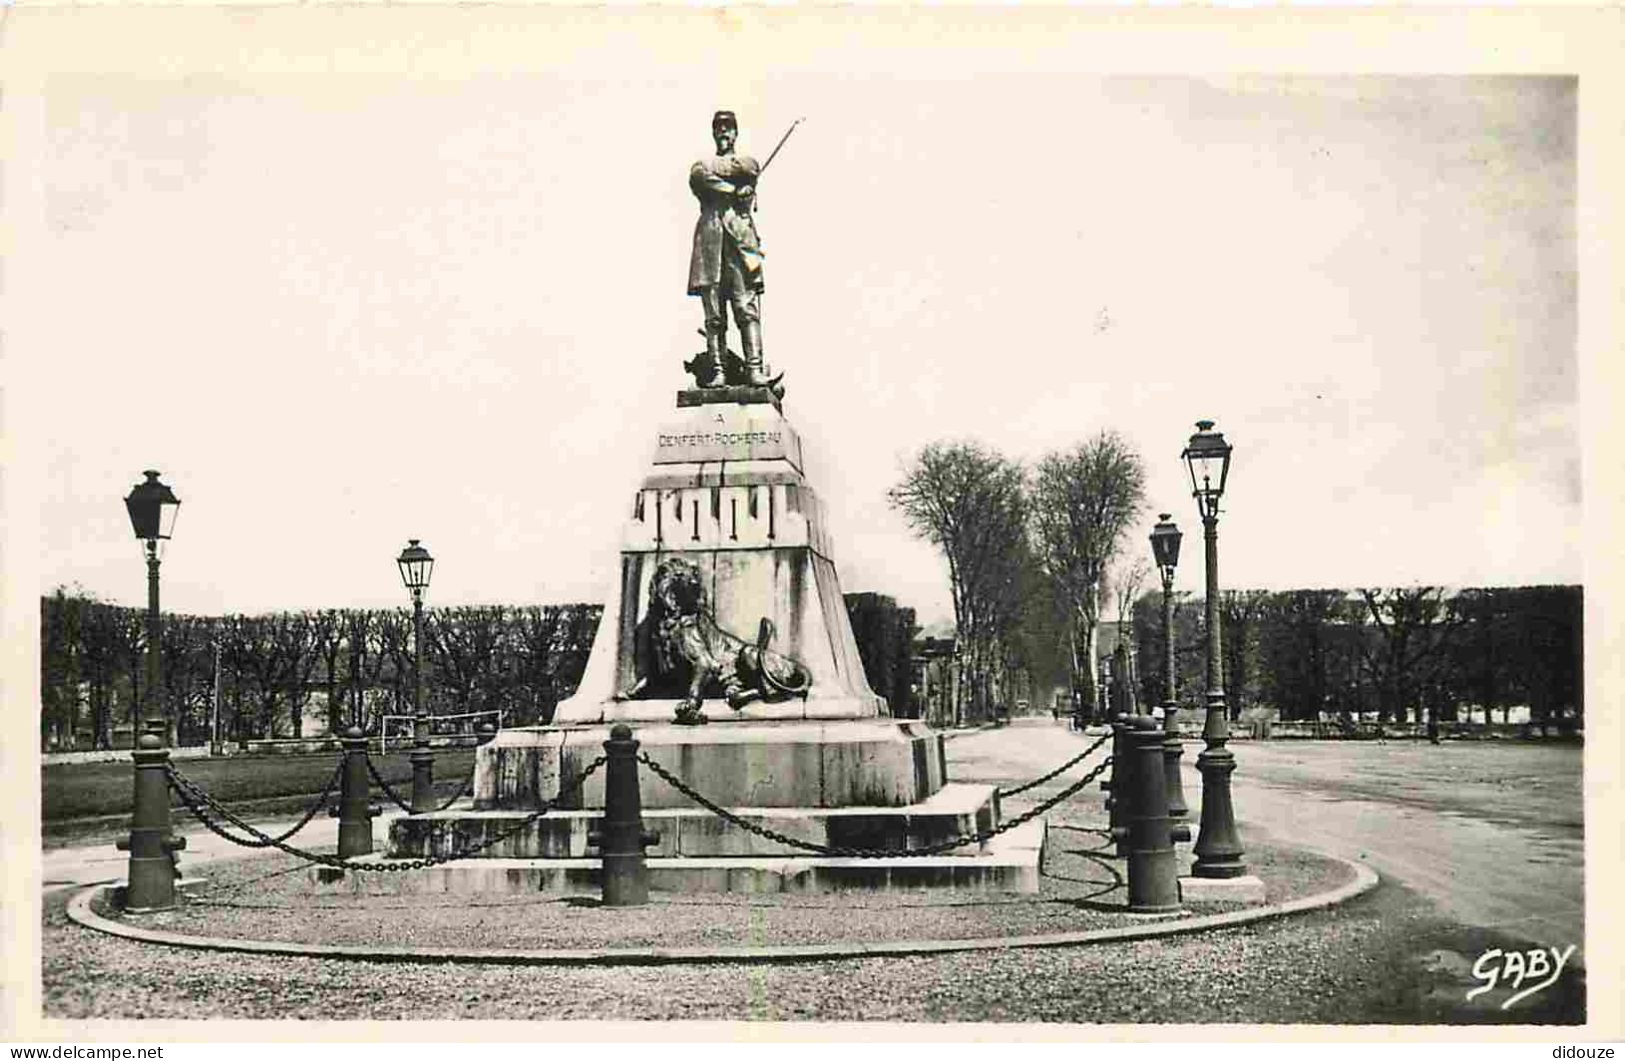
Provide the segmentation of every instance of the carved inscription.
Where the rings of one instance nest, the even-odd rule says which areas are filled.
[[[658,442],[659,447],[690,446],[782,445],[782,431],[774,430],[756,430],[752,431],[712,431],[678,434],[659,433]]]

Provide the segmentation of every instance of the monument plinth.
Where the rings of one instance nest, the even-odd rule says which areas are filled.
[[[755,185],[768,166],[733,151],[738,126],[731,112],[717,112],[712,129],[717,152],[690,168],[689,185],[699,204],[687,289],[702,301],[706,349],[684,363],[697,385],[678,393],[674,415],[651,428],[652,456],[620,530],[620,561],[581,682],[547,726],[506,730],[477,751],[473,809],[414,815],[391,823],[390,858],[454,854],[504,833],[545,802],[557,807],[509,839],[425,874],[350,874],[347,887],[413,887],[458,891],[592,888],[597,867],[585,839],[603,804],[603,775],[580,780],[617,723],[631,723],[643,754],[704,799],[729,809],[738,821],[714,815],[646,767],[640,773],[645,825],[662,836],[648,853],[651,888],[742,891],[935,886],[1036,891],[1045,826],[1037,819],[986,843],[978,841],[931,855],[904,854],[988,830],[998,821],[997,792],[989,785],[948,784],[942,737],[920,721],[895,719],[867,682],[845,607],[821,501],[808,479],[798,434],[783,412],[782,376],[770,375],[763,357],[760,312],[763,254],[755,226]],[[899,852],[881,857],[835,857],[798,851],[739,824],[743,821],[819,846]],[[730,314],[744,351],[735,355],[726,342]]]
[[[575,695],[558,706],[556,723],[672,721],[686,684],[655,682],[639,640],[659,639],[659,632],[640,631],[639,624],[648,618],[657,570],[675,558],[696,573],[720,638],[755,643],[766,619],[774,632],[767,648],[801,665],[810,681],[804,691],[733,706],[709,698],[703,711],[709,721],[747,721],[876,718],[886,714],[886,703],[869,688],[847,617],[820,500],[805,478],[799,436],[778,407],[761,403],[695,406],[657,428],[651,462],[622,531],[620,576],[610,593],[583,679]]]
[[[727,805],[769,808],[901,807],[920,802],[940,790],[946,777],[940,736],[918,721],[891,719],[886,702],[869,688],[848,619],[819,498],[806,480],[798,434],[776,403],[695,403],[655,429],[650,463],[622,528],[619,576],[611,588],[577,693],[560,704],[550,727],[508,730],[480,752],[474,792],[478,809],[525,810],[552,796],[598,754],[609,724],[635,723],[644,752],[709,797]],[[690,807],[689,799],[658,781],[644,789],[645,807]],[[781,682],[750,659],[759,653],[780,662]],[[592,806],[599,790],[594,776],[583,790],[584,805]],[[672,605],[684,585],[694,599]],[[750,681],[757,670],[771,680]]]

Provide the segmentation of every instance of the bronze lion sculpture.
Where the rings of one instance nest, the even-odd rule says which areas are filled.
[[[762,618],[754,644],[718,626],[697,563],[680,556],[668,556],[658,564],[650,582],[650,605],[635,634],[636,685],[623,696],[628,699],[682,696],[674,720],[680,724],[704,724],[707,719],[700,709],[706,696],[721,694],[735,711],[755,701],[779,701],[808,694],[812,679],[804,665],[768,647],[775,633],[771,619]]]

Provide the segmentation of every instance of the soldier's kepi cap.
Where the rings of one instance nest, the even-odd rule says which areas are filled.
[[[712,120],[712,127],[725,126],[731,127],[737,130],[737,121],[734,112],[727,110],[720,110],[714,113]]]

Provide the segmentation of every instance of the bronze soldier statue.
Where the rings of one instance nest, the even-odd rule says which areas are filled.
[[[698,381],[704,386],[717,376],[726,356],[727,313],[730,308],[740,337],[747,383],[766,386],[760,326],[760,296],[763,290],[762,252],[753,217],[756,183],[763,169],[754,158],[734,153],[739,130],[734,113],[724,110],[714,114],[711,127],[716,156],[693,163],[688,183],[701,208],[694,233],[687,292],[702,299],[706,344],[705,371],[695,370]]]

